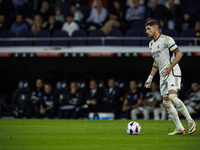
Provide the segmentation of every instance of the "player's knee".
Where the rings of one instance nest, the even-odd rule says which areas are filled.
[[[169,106],[169,105],[173,103],[171,101],[167,101],[163,100],[163,105],[165,108]]]
[[[177,94],[170,94],[169,96],[169,100],[173,102],[177,99]]]

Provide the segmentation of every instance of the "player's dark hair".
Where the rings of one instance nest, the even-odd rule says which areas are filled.
[[[74,19],[74,15],[71,13],[70,13],[66,15],[68,16],[66,17],[73,17]]]
[[[51,83],[48,81],[47,80],[44,84],[44,85],[48,85],[52,87],[53,87]]]
[[[159,28],[159,25],[157,21],[155,20],[151,20],[149,21],[144,25],[147,26],[149,25],[150,26],[158,26]]]
[[[134,82],[138,85],[138,82],[135,80],[133,79],[129,81],[129,83]]]

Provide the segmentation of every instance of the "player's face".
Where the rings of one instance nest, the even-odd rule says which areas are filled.
[[[95,81],[90,81],[90,89],[92,90],[97,88],[97,85]]]
[[[155,34],[155,27],[147,25],[146,28],[146,32],[149,38],[153,38],[153,37]]]
[[[111,89],[112,88],[115,86],[115,80],[111,79],[109,80],[108,81],[108,85]]]
[[[77,84],[74,82],[73,81],[70,85],[71,90],[76,90],[77,88]]]
[[[198,90],[198,84],[197,83],[193,83],[192,86],[192,90],[195,92],[199,91]]]
[[[52,90],[52,87],[50,85],[46,84],[45,86],[44,84],[44,89],[47,94],[50,94]]]
[[[41,89],[43,85],[43,81],[41,79],[37,79],[36,82],[36,87],[40,89]]]
[[[137,88],[137,83],[135,81],[131,81],[130,84],[130,89],[133,90]]]

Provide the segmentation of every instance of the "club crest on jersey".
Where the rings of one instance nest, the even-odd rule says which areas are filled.
[[[157,47],[159,50],[160,47],[158,43]]]

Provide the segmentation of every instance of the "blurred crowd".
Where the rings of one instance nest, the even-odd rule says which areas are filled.
[[[162,32],[166,29],[175,29],[180,34],[182,30],[193,28],[196,33],[196,37],[200,37],[200,10],[198,7],[199,3],[195,4],[196,1],[191,2],[191,5],[189,0],[0,0],[0,33],[5,30],[9,30],[14,32],[17,37],[22,30],[27,30],[31,31],[34,37],[38,31],[45,30],[49,30],[52,36],[56,30],[60,29],[67,32],[70,37],[73,32],[77,30],[82,29],[88,32],[98,29],[102,31],[106,36],[112,29],[119,29],[124,33],[133,27],[132,24],[142,19],[145,22],[150,20],[155,19],[160,23],[160,32]],[[191,11],[187,6],[189,3],[193,8]],[[190,45],[194,44],[191,41]]]
[[[65,81],[61,81],[57,82],[54,89],[50,82],[45,82],[41,79],[36,80],[35,88],[31,89],[30,88],[27,81],[23,81],[19,82],[19,88],[13,92],[13,100],[12,104],[15,108],[14,115],[17,117],[21,117],[25,116],[29,118],[33,117],[40,118],[46,117],[51,118],[57,117],[61,119],[69,119],[71,118],[76,119],[85,117],[86,118],[90,112],[96,113],[101,112],[112,112],[117,120],[123,117],[135,120],[139,118],[146,120],[150,119],[159,120],[164,120],[169,119],[165,109],[162,105],[162,98],[159,91],[159,85],[154,81],[152,84],[151,89],[147,89],[143,87],[144,84],[139,81],[133,80],[129,81],[129,85],[126,87],[124,83],[117,81],[113,78],[109,78],[105,85],[103,81],[99,81],[92,79],[87,83],[83,81],[78,82],[76,81],[71,81],[68,88],[68,83]],[[184,93],[180,92],[180,96],[185,104],[190,114],[194,115],[198,115],[200,111],[200,84],[197,82],[192,82],[191,88]],[[181,112],[178,116],[181,117]]]

